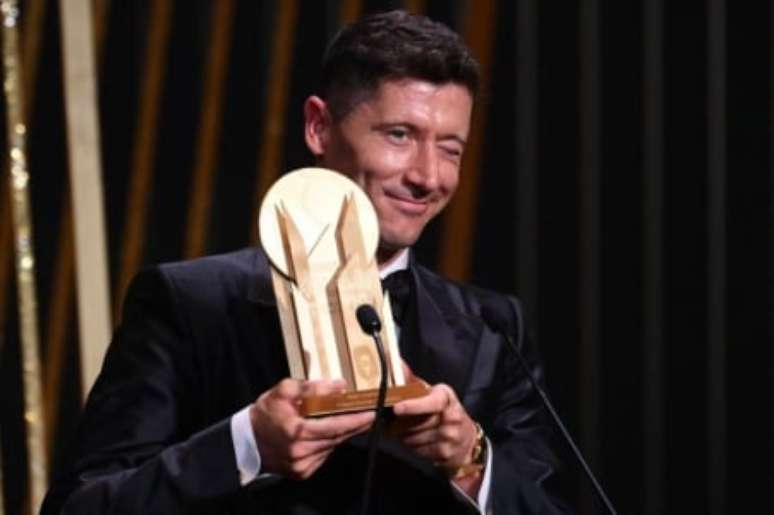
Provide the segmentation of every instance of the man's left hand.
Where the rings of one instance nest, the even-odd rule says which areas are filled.
[[[392,408],[397,418],[392,433],[407,446],[411,448],[417,453],[443,468],[453,477],[457,470],[471,462],[473,449],[476,443],[476,427],[451,387],[445,384],[435,384],[429,393],[423,397],[401,401]]]

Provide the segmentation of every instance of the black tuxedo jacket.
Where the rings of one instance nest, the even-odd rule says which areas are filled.
[[[70,466],[56,478],[43,506],[42,514],[173,514],[182,513],[331,514],[358,513],[365,466],[365,438],[354,438],[339,447],[309,480],[261,479],[241,488],[231,439],[230,417],[289,374],[266,258],[260,250],[249,249],[234,253],[156,267],[137,275],[126,298],[121,324],[116,331],[97,381],[88,398]],[[547,488],[557,467],[537,398],[507,350],[503,338],[483,324],[478,313],[483,302],[497,303],[513,315],[519,345],[526,344],[520,309],[515,299],[451,283],[418,265],[413,265],[415,342],[401,342],[405,359],[416,373],[431,383],[445,382],[455,390],[471,417],[480,422],[493,445],[492,505],[496,515],[516,513],[558,513],[563,509]],[[471,509],[436,469],[394,441],[385,440],[378,455],[371,506],[374,513],[471,513]],[[534,359],[533,350],[527,346],[524,351]]]

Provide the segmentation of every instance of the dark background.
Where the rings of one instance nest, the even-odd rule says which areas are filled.
[[[128,277],[143,265],[239,248],[254,241],[255,210],[260,193],[279,173],[310,163],[301,140],[301,102],[311,91],[324,44],[345,20],[364,12],[401,7],[425,13],[462,32],[484,64],[486,75],[458,197],[443,217],[432,225],[417,249],[420,260],[453,277],[523,298],[548,369],[549,391],[620,513],[774,513],[773,365],[774,173],[772,166],[772,7],[766,1],[682,0],[351,1],[101,0],[94,2],[105,206],[113,299],[118,305]],[[46,416],[53,465],[60,463],[75,425],[81,402],[58,1],[28,0],[21,3],[33,207]],[[0,207],[0,408],[5,514],[25,514],[26,467],[16,293],[11,248],[7,166],[4,162]],[[581,513],[595,512],[591,491],[578,472],[571,495]]]

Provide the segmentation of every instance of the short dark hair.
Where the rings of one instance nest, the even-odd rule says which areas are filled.
[[[341,119],[355,106],[378,88],[382,81],[392,79],[416,78],[437,84],[456,83],[467,88],[472,97],[476,96],[479,79],[479,65],[460,36],[445,25],[423,16],[413,15],[401,10],[369,15],[344,28],[333,38],[324,55],[319,88],[319,94],[325,99],[334,118]]]

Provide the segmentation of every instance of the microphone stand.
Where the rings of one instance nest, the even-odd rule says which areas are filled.
[[[362,497],[361,515],[368,515],[375,458],[379,440],[381,436],[387,385],[387,370],[386,359],[380,334],[381,323],[374,309],[369,305],[362,305],[357,310],[357,317],[363,331],[372,336],[374,340],[379,358],[381,374],[376,407],[376,411],[368,441],[368,455],[363,498]]]
[[[548,412],[564,438],[570,447],[577,460],[581,465],[587,477],[591,482],[597,494],[611,515],[617,515],[616,511],[601,485],[596,478],[566,427],[562,421],[544,390],[539,385],[519,348],[510,336],[509,333],[501,328],[499,323],[488,321],[490,326],[503,336],[507,342],[509,347],[515,355],[521,368],[527,376],[529,381],[534,389],[540,397],[544,407]],[[499,315],[495,315],[493,318],[500,319]],[[485,319],[490,317],[483,316]]]

